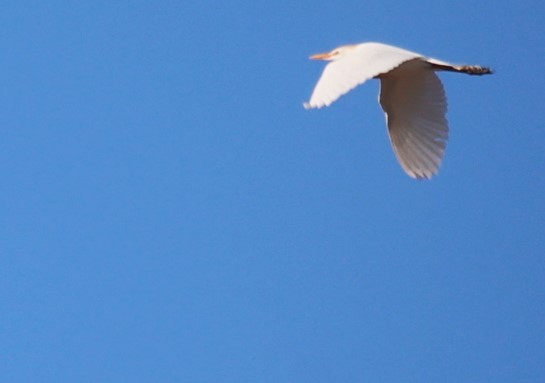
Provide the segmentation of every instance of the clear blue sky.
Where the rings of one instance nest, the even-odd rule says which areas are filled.
[[[0,150],[0,382],[236,382],[544,382],[545,378],[545,37],[544,1],[422,1],[415,4],[399,0],[363,1],[5,1],[0,6],[1,77]],[[363,40],[390,43],[448,61],[493,66],[497,74],[483,78],[441,73],[449,98],[450,141],[439,177],[421,183],[406,176],[395,160],[377,100],[378,82],[371,81],[324,110],[303,109],[324,65],[307,59],[309,55]]]

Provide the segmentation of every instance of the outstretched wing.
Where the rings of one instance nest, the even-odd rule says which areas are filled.
[[[389,72],[403,63],[422,56],[416,53],[399,48],[377,43],[364,43],[356,46],[341,57],[329,63],[325,68],[312,94],[310,101],[304,104],[306,109],[328,106],[340,97],[359,85],[370,79]]]
[[[414,178],[430,178],[438,172],[443,158],[448,138],[448,123],[446,119],[447,103],[443,85],[429,64],[422,60],[413,60],[400,66],[381,78],[380,104],[385,112],[390,139],[395,153],[401,165],[407,174]]]

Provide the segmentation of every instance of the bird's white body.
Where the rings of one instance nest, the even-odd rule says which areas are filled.
[[[380,103],[386,115],[389,134],[396,155],[405,172],[413,178],[430,178],[437,173],[444,155],[448,134],[448,124],[446,119],[447,103],[443,85],[434,71],[443,70],[476,74],[492,73],[488,68],[473,66],[460,66],[434,59],[403,49],[378,43],[363,43],[357,45],[343,46],[328,53],[316,55],[310,58],[332,61],[326,66],[312,94],[309,102],[304,104],[306,108],[320,108],[329,105],[357,86],[372,78],[379,78],[381,82]]]

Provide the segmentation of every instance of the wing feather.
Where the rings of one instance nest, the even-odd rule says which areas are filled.
[[[430,178],[438,172],[443,158],[448,138],[448,123],[446,118],[447,102],[443,86],[430,65],[423,60],[413,60],[405,63],[381,78],[381,84],[380,103],[386,115],[389,135],[395,153],[402,167],[408,175],[414,178]]]
[[[355,46],[353,51],[329,63],[325,68],[319,80],[314,89],[309,102],[304,104],[305,108],[320,108],[329,105],[348,92],[368,80],[389,72],[405,62],[422,56],[417,53],[409,51],[399,48],[378,43],[366,43]]]

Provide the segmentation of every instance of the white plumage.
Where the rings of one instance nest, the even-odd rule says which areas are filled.
[[[488,68],[478,66],[456,65],[423,56],[417,53],[378,43],[364,43],[340,47],[328,53],[311,56],[311,59],[319,59],[331,61],[325,68],[321,77],[316,85],[309,102],[304,104],[306,109],[328,106],[350,90],[370,79],[377,78],[381,79],[380,103],[386,115],[389,136],[395,153],[402,167],[408,175],[414,178],[430,178],[437,173],[442,161],[448,137],[448,124],[446,118],[447,102],[442,83],[434,72],[440,70],[459,72],[476,75],[488,74],[493,72]]]

